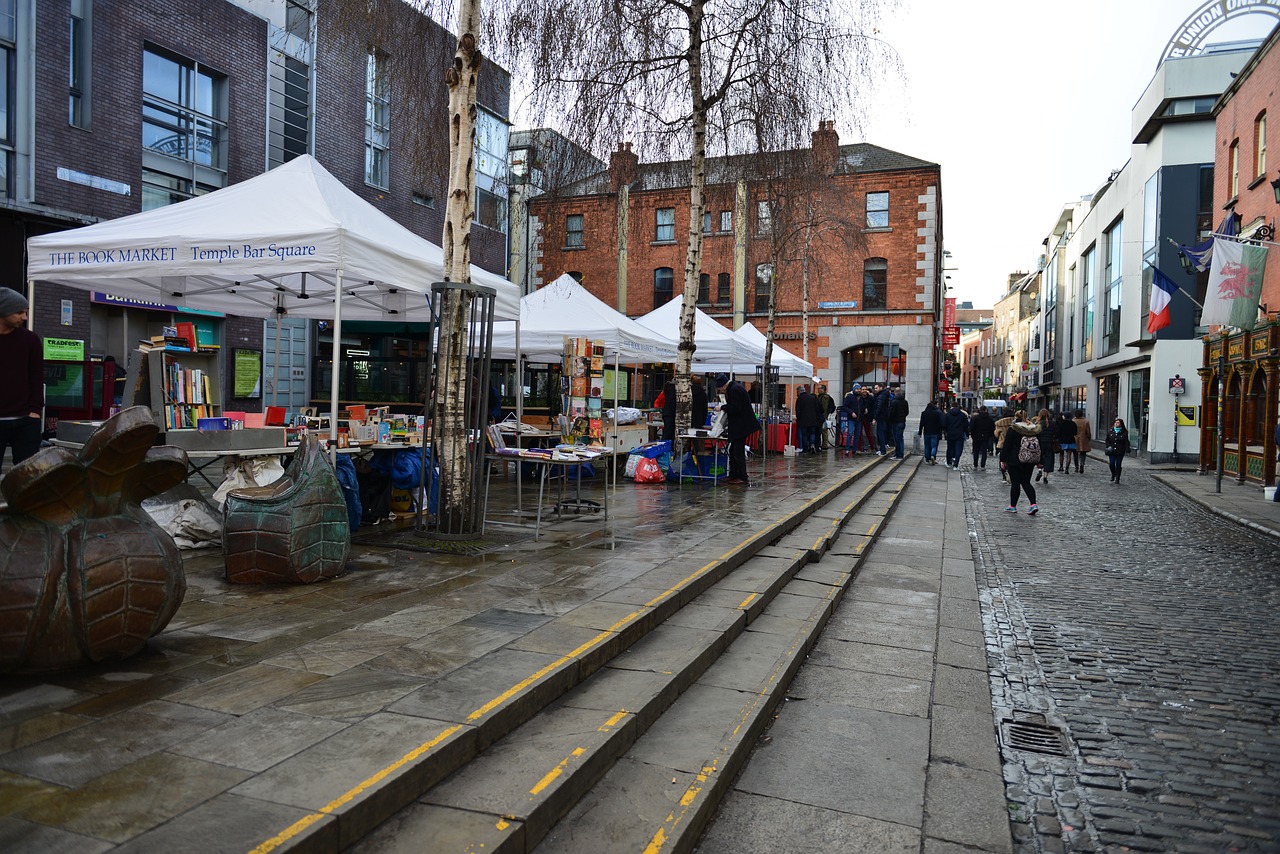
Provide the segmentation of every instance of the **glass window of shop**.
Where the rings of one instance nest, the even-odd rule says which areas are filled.
[[[429,324],[421,323],[390,325],[383,323],[355,321],[343,324],[338,390],[339,401],[375,405],[396,405],[419,404],[424,398],[427,388],[427,367],[430,341]],[[318,325],[312,375],[312,399],[319,401],[329,401],[332,373],[333,335],[332,324],[322,320]]]
[[[1111,429],[1115,418],[1122,417],[1119,412],[1119,375],[1113,375],[1097,378],[1097,411],[1093,434],[1097,437],[1105,437],[1107,431]]]
[[[906,374],[907,354],[906,349],[899,349],[899,355],[891,358],[885,355],[885,347],[881,344],[866,344],[847,349],[841,353],[842,376],[846,387],[851,387],[852,383],[856,382],[868,387],[875,382],[885,383],[903,382]]]

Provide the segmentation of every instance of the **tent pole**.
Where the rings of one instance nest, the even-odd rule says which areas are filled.
[[[276,317],[276,327],[273,378],[272,406],[278,406],[279,364],[280,352],[281,317],[283,309],[281,303],[281,299],[277,293],[277,304],[275,313]]]
[[[615,356],[614,403],[613,436],[612,446],[616,455],[619,444],[619,389],[621,376],[620,371],[620,352],[615,349]],[[615,456],[611,461],[609,467],[613,477],[613,491],[616,495],[617,471],[617,460]],[[608,480],[605,488],[609,488]]]
[[[336,279],[331,379],[330,430],[330,460],[336,471],[336,462],[338,419],[337,420],[340,360],[341,348],[341,328],[342,318],[341,314],[343,287],[343,271],[339,268],[336,272]]]
[[[28,279],[28,289],[27,298],[29,307],[27,325],[28,330],[35,332],[34,320],[36,315],[35,308],[35,279]]]
[[[516,365],[517,369],[516,384],[516,405],[517,421],[515,433],[515,443],[517,449],[521,448],[523,419],[523,391],[524,361],[521,349],[521,320],[519,315],[516,320],[515,331]],[[517,505],[516,512],[517,522],[523,513],[522,502],[522,461],[517,455],[515,465],[517,478]],[[519,307],[523,308],[523,301]]]

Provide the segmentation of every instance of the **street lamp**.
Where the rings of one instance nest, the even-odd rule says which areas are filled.
[[[1277,204],[1280,204],[1280,176],[1279,176],[1270,183],[1271,188],[1272,187]]]

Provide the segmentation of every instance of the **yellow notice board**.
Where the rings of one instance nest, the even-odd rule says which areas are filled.
[[[1184,406],[1180,405],[1176,407],[1176,426],[1195,426],[1198,422],[1198,406],[1192,405]]]

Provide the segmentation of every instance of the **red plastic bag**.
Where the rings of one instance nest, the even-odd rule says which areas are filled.
[[[665,475],[656,460],[648,458],[642,458],[637,465],[634,479],[636,483],[661,483],[665,481]]]

